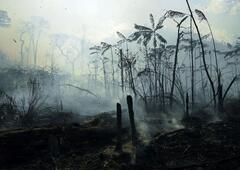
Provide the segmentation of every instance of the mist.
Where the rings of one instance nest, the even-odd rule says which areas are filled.
[[[15,147],[15,140],[8,145],[5,139],[13,140],[20,133],[34,144],[42,146],[38,148],[32,145],[30,150],[39,149],[39,153],[43,153],[40,148],[44,148],[44,153],[48,153],[45,169],[63,169],[74,165],[72,155],[85,155],[80,160],[80,169],[102,169],[106,166],[110,169],[120,169],[133,167],[137,169],[180,168],[185,169],[183,162],[190,162],[194,164],[185,166],[198,168],[210,164],[204,160],[213,160],[205,151],[211,149],[210,144],[220,147],[214,150],[221,160],[220,156],[222,152],[219,148],[229,146],[235,147],[235,139],[231,133],[238,133],[240,94],[239,74],[240,38],[239,32],[240,2],[236,0],[188,0],[184,1],[174,0],[170,1],[162,0],[125,0],[117,2],[112,0],[57,0],[13,1],[1,0],[0,6],[0,143],[7,148]],[[196,156],[197,161],[183,158],[182,162],[175,158],[175,154],[179,152],[177,146],[184,153]],[[84,164],[85,160],[92,160],[92,156],[97,159],[104,159],[105,163],[97,163],[102,167],[97,167],[94,163]],[[39,165],[25,162],[29,161],[27,154],[20,158],[29,169]],[[196,152],[203,153],[204,161],[200,159],[193,148],[198,149],[204,146],[208,149]],[[3,158],[15,162],[19,156],[12,158],[7,153]],[[41,162],[40,155],[36,155],[35,161]],[[225,130],[228,136],[229,141],[225,141]],[[211,161],[212,167],[217,164],[215,160]],[[176,148],[172,148],[171,142],[175,142]],[[10,165],[4,163],[3,169]],[[19,150],[19,154],[24,155],[23,151]],[[17,163],[14,168],[20,168]],[[199,146],[195,145],[195,138]],[[80,147],[87,147],[86,151]],[[64,158],[68,159],[65,163]]]

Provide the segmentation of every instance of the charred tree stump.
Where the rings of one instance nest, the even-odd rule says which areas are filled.
[[[132,143],[133,147],[132,152],[132,158],[131,162],[132,164],[136,164],[136,158],[137,142],[137,136],[135,124],[134,117],[133,105],[133,101],[132,96],[128,95],[127,97],[127,101],[129,116],[130,120],[131,132]]]
[[[116,105],[117,109],[117,132],[118,130],[117,138],[117,142],[116,146],[115,151],[120,152],[122,152],[122,113],[121,104],[117,103],[117,107]]]
[[[132,142],[133,146],[136,146],[137,142],[137,137],[135,123],[134,116],[133,105],[133,101],[132,96],[128,95],[127,97],[127,101],[129,116],[130,120],[131,132]]]

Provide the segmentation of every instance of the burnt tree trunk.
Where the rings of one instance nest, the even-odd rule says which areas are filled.
[[[122,133],[122,113],[121,104],[117,103],[117,129],[118,133],[117,138],[117,142],[115,150],[119,152],[122,152],[122,135],[121,137]]]
[[[127,97],[127,101],[129,116],[130,120],[131,132],[132,142],[133,146],[136,146],[137,144],[137,137],[135,124],[134,117],[133,105],[133,101],[132,96],[128,95]]]
[[[127,102],[129,114],[130,122],[131,130],[132,146],[133,144],[132,151],[131,160],[131,164],[135,165],[136,164],[137,146],[137,134],[135,125],[134,116],[133,105],[133,101],[132,96],[128,95],[127,98]]]
[[[211,87],[212,93],[214,104],[214,109],[216,109],[216,95],[215,90],[214,83],[210,75],[208,70],[206,61],[205,56],[205,52],[204,47],[201,36],[200,31],[194,17],[189,3],[188,0],[186,0],[186,1],[190,14],[191,17],[195,26],[199,39],[201,47],[202,57],[203,62],[205,71]]]

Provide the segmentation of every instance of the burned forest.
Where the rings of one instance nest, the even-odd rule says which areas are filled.
[[[129,170],[240,170],[240,164],[240,46],[239,20],[240,14],[240,1],[236,0],[170,0],[124,0],[120,1],[108,0],[34,0],[11,1],[1,0],[0,6],[0,170]]]

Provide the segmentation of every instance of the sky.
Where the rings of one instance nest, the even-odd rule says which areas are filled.
[[[119,31],[127,35],[134,31],[133,27],[134,23],[145,25],[149,25],[149,14],[152,13],[157,21],[168,9],[187,12],[187,8],[185,0],[101,0],[0,0],[0,10],[7,11],[8,15],[11,19],[11,25],[8,27],[0,27],[0,50],[16,60],[19,59],[20,51],[20,46],[18,42],[19,38],[19,31],[23,22],[29,21],[34,16],[40,16],[49,22],[49,26],[40,40],[39,55],[43,57],[46,53],[49,44],[48,41],[50,35],[57,33],[64,33],[82,38],[91,43],[96,44],[102,41],[106,41],[114,44],[118,39],[115,31]],[[205,13],[212,27],[216,40],[222,42],[233,42],[237,36],[240,36],[239,30],[240,26],[239,17],[240,19],[240,0],[189,0],[193,10],[194,9],[200,9]],[[163,36],[170,42],[174,43],[176,36],[176,26],[174,23],[170,22],[165,25],[163,32]],[[201,23],[200,26],[204,32],[209,32],[205,23]],[[13,39],[17,40],[17,43],[13,42]]]

